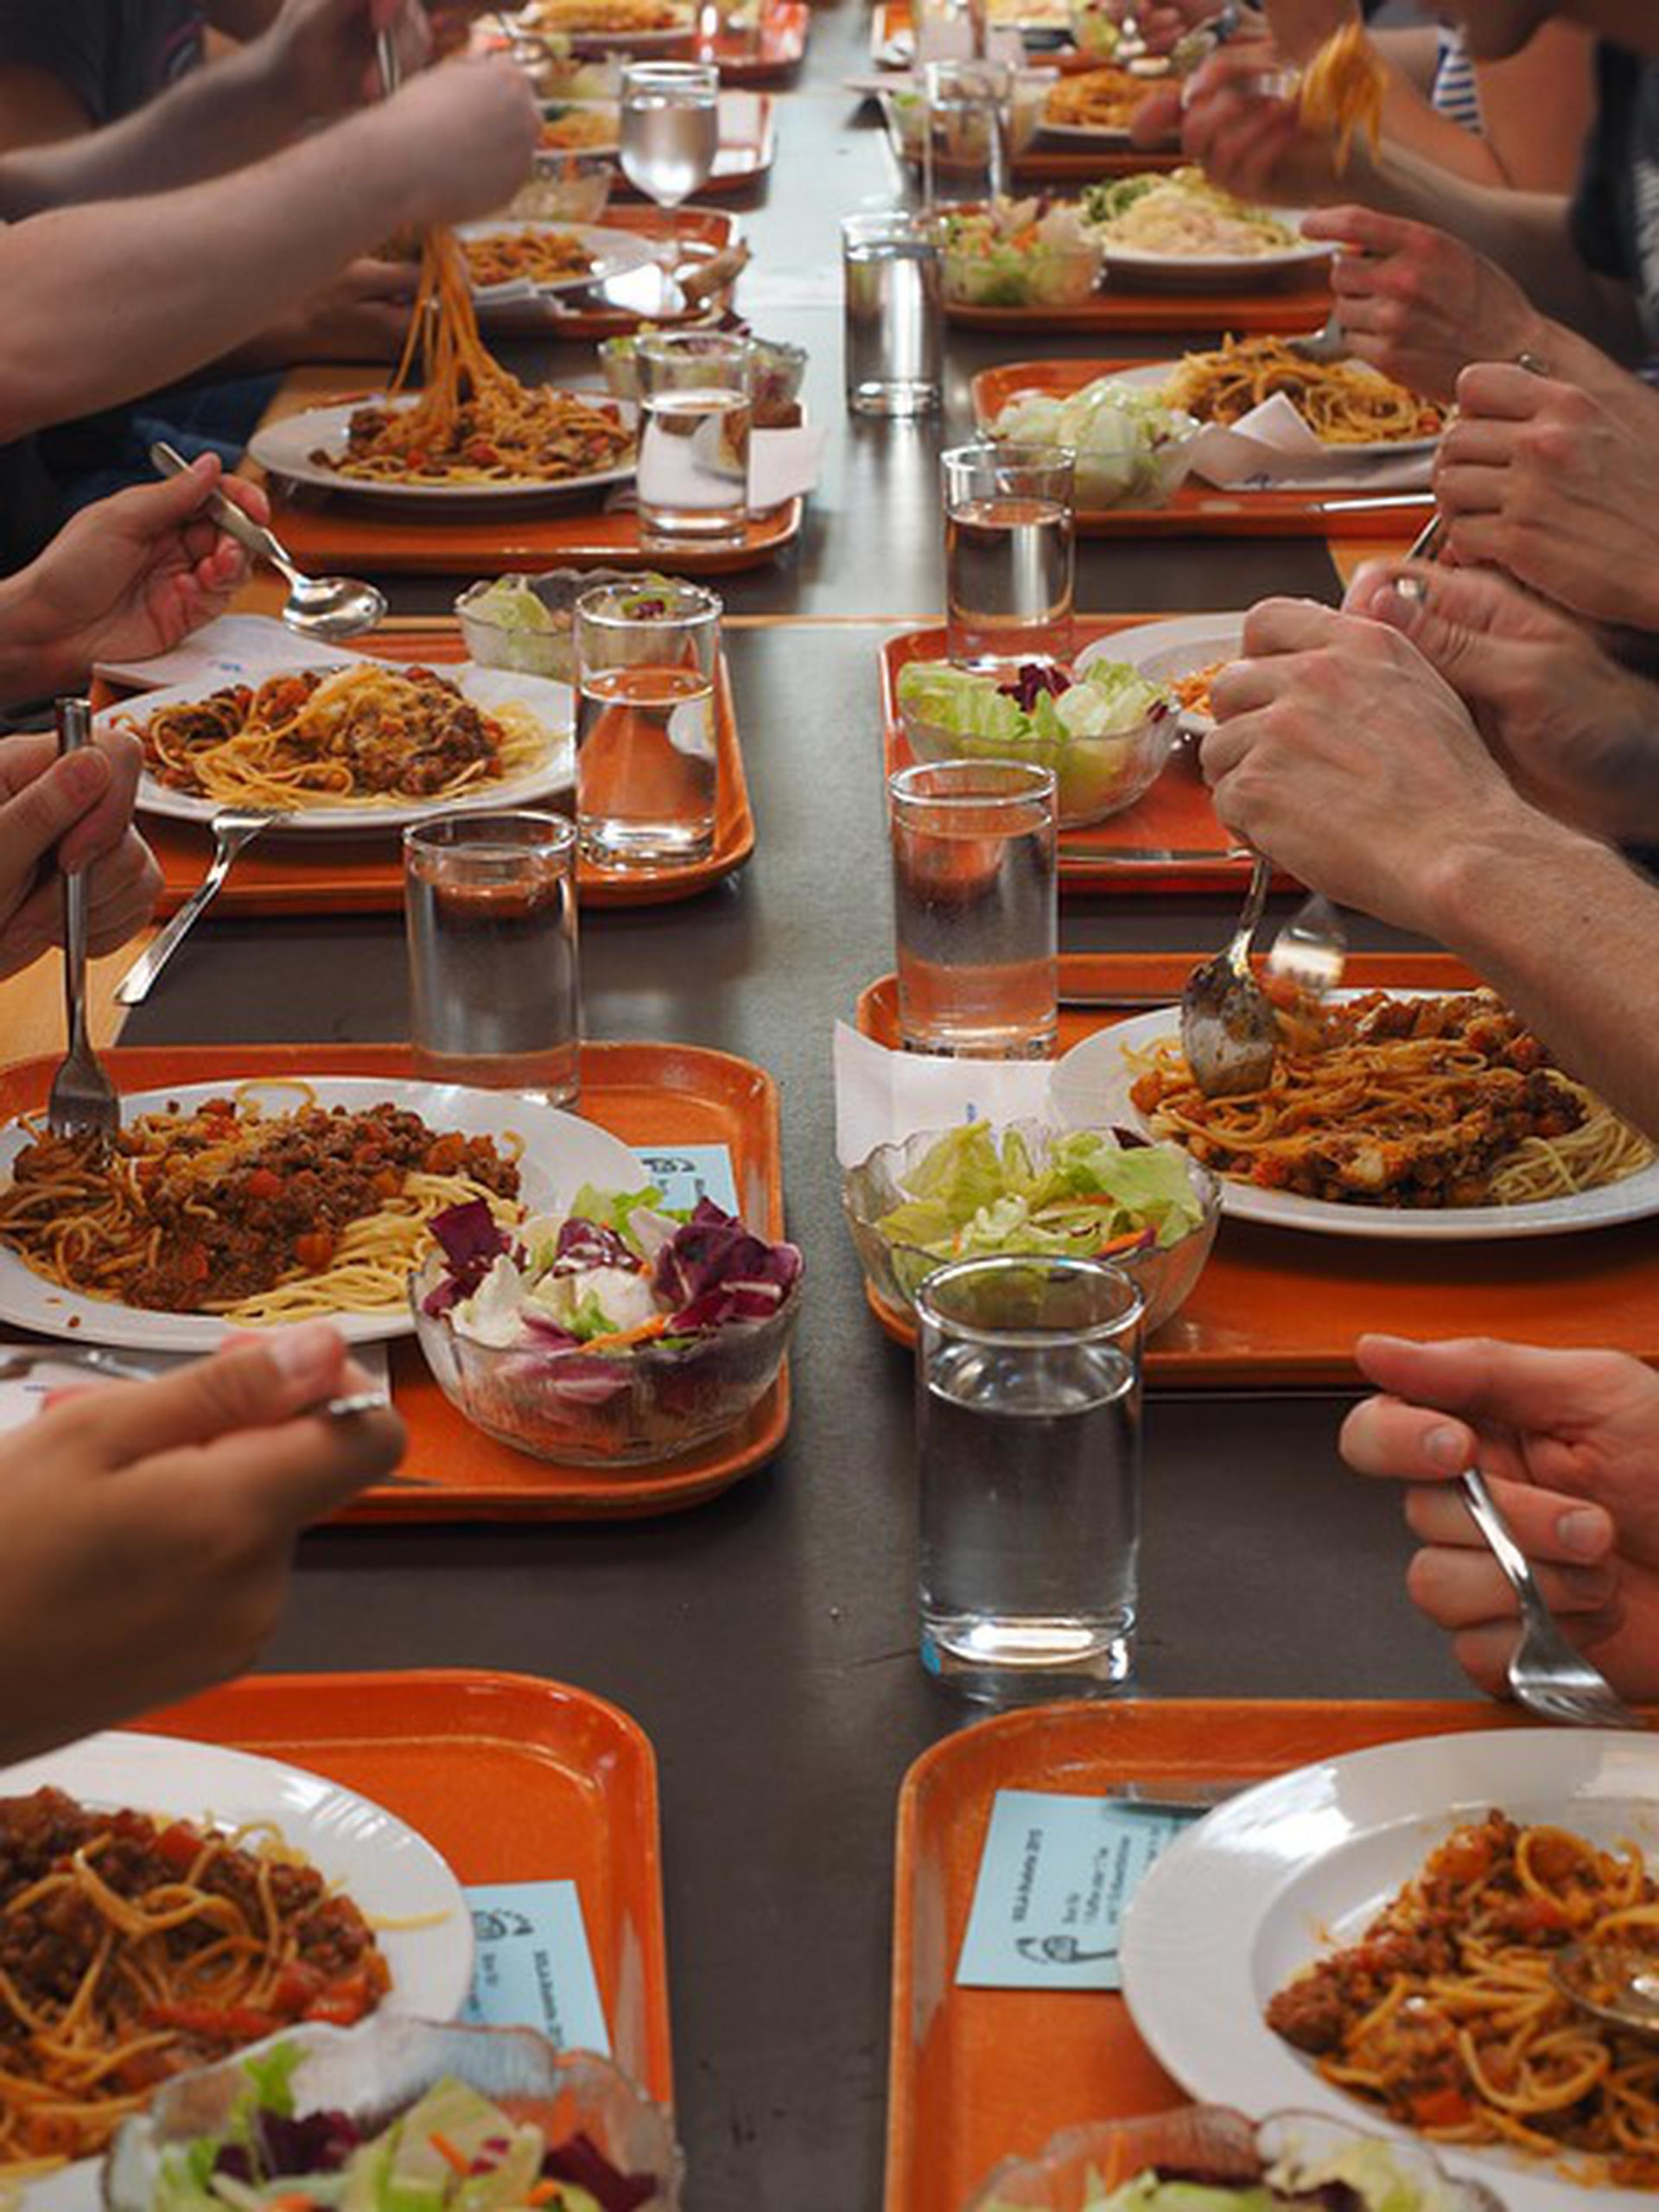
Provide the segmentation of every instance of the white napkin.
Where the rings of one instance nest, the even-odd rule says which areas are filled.
[[[1019,1120],[1046,1120],[1051,1069],[1050,1063],[944,1058],[889,1050],[843,1022],[837,1022],[834,1039],[837,1160],[844,1168],[860,1164],[880,1144],[898,1141],[917,1133],[984,1120],[1001,1125]]]
[[[1339,451],[1319,441],[1286,395],[1275,392],[1229,429],[1212,425],[1202,429],[1191,449],[1192,473],[1217,487],[1229,488],[1290,482],[1325,489],[1409,489],[1427,486],[1431,480],[1433,454],[1428,449],[1393,457],[1363,457],[1342,465]]]
[[[95,674],[108,680],[149,689],[200,681],[207,690],[240,682],[257,683],[272,674],[310,666],[335,666],[365,657],[344,645],[306,638],[270,616],[226,614],[200,627],[172,650],[144,660],[101,660],[95,664]]]
[[[748,494],[751,509],[766,512],[792,498],[809,494],[816,488],[827,430],[822,424],[803,424],[794,428],[755,429],[751,435]]]

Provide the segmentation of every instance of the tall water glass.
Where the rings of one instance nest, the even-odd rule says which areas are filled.
[[[856,412],[899,419],[938,410],[942,393],[943,322],[939,245],[925,219],[897,209],[849,216],[842,220],[844,294],[844,376],[848,407]]]
[[[1137,1605],[1143,1300],[1127,1274],[1096,1259],[995,1256],[956,1261],[927,1277],[916,1295],[921,1637],[924,1664],[971,1699],[999,1701],[1109,1693],[1132,1674]]]
[[[1065,448],[977,443],[946,451],[941,461],[944,512],[948,657],[961,666],[997,673],[1028,662],[1066,661],[1072,648],[1074,583],[1074,454]]]
[[[576,766],[578,818],[583,854],[612,868],[677,867],[704,860],[713,849],[718,804],[715,694],[721,602],[713,593],[692,583],[599,585],[581,595],[574,609],[577,676]]]
[[[636,483],[641,543],[648,550],[671,553],[687,545],[741,545],[747,531],[752,404],[753,346],[746,338],[696,330],[640,335],[635,350],[641,409]]]
[[[924,67],[923,199],[927,211],[965,202],[982,202],[1007,194],[1010,171],[1009,143],[1014,78],[1007,64],[982,59],[931,60]]]
[[[714,65],[702,62],[654,61],[632,64],[623,70],[620,99],[620,164],[629,181],[665,213],[665,235],[657,246],[667,308],[677,293],[671,278],[681,258],[671,212],[707,181],[715,166],[719,147],[719,72]]]
[[[430,1079],[527,1091],[559,1105],[574,1102],[578,1091],[581,1013],[578,963],[575,823],[558,814],[525,811],[444,815],[410,827],[404,835],[406,927],[410,982],[410,1035],[416,1072]]]
[[[894,897],[899,1029],[905,1048],[938,1055],[1004,1058],[1045,1058],[1052,1052],[1058,1024],[1055,779],[1049,770],[1014,762],[960,760],[915,765],[888,778]]]

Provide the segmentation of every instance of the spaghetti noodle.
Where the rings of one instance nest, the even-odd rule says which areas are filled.
[[[696,11],[688,0],[531,0],[531,3],[514,18],[518,29],[563,35],[612,35],[630,33],[658,33],[690,29]]]
[[[1317,2062],[1325,2077],[1439,2142],[1501,2144],[1561,2161],[1577,2182],[1659,2188],[1659,2050],[1582,2015],[1552,1982],[1553,1959],[1567,1942],[1610,1945],[1659,1964],[1659,1890],[1630,1843],[1609,1853],[1556,1826],[1519,1826],[1497,1811],[1455,1830],[1352,1945],[1314,1963],[1269,2000],[1267,2024]]]
[[[1376,371],[1352,362],[1323,363],[1309,359],[1278,337],[1262,337],[1242,340],[1229,337],[1217,351],[1186,355],[1163,389],[1164,402],[1207,423],[1230,428],[1275,392],[1284,394],[1318,439],[1333,447],[1437,438],[1446,427],[1446,410]]]
[[[634,440],[614,407],[545,387],[527,388],[493,359],[479,334],[465,257],[453,233],[435,229],[423,239],[421,276],[410,335],[390,391],[393,400],[405,391],[417,356],[423,368],[423,386],[411,404],[365,406],[352,414],[344,453],[319,449],[312,459],[348,480],[462,486],[512,483],[547,484],[621,467],[632,458]]]
[[[1166,687],[1173,696],[1179,709],[1194,715],[1211,718],[1214,711],[1211,689],[1214,680],[1231,663],[1228,660],[1217,660],[1179,677],[1163,678]]]
[[[446,803],[540,766],[550,751],[550,734],[527,708],[510,702],[485,713],[453,681],[429,668],[363,663],[333,671],[307,671],[226,688],[199,702],[181,702],[118,717],[141,739],[149,770],[162,785],[216,804],[283,811],[338,804],[389,805],[416,798]]]
[[[302,2018],[349,2025],[375,2009],[391,1986],[386,1964],[359,1908],[268,1832],[224,1834],[196,1823],[159,1821],[136,1811],[92,1811],[54,1789],[0,1802],[0,2173],[10,2180],[101,2151],[119,2125],[168,2076],[232,2051]]]
[[[1105,67],[1064,77],[1048,92],[1044,108],[1044,122],[1064,127],[1104,130],[1125,130],[1137,111],[1148,97],[1148,84],[1116,67]]]
[[[1356,135],[1363,135],[1373,156],[1379,150],[1388,81],[1387,69],[1359,22],[1346,22],[1322,43],[1302,74],[1298,98],[1300,118],[1307,129],[1332,136],[1336,139],[1335,162],[1338,172],[1346,171]]]
[[[1640,1171],[1655,1159],[1654,1147],[1581,1085],[1554,1069],[1541,1044],[1488,991],[1407,1000],[1376,991],[1324,1009],[1281,1014],[1281,1039],[1270,1082],[1258,1091],[1210,1099],[1198,1088],[1175,1039],[1124,1056],[1135,1073],[1130,1095],[1154,1135],[1180,1142],[1202,1163],[1230,1179],[1338,1204],[1414,1209],[1535,1203],[1597,1188]]]
[[[596,266],[594,256],[578,233],[566,230],[524,229],[497,232],[466,240],[465,251],[474,284],[485,288],[525,281],[535,283],[556,283],[591,276]]]
[[[448,1207],[482,1197],[505,1217],[518,1218],[518,1168],[491,1137],[433,1133],[418,1115],[385,1103],[365,1111],[321,1107],[305,1083],[252,1083],[190,1110],[149,1113],[125,1125],[110,1142],[87,1135],[56,1136],[35,1121],[0,1199],[0,1240],[45,1278],[82,1294],[151,1311],[220,1316],[239,1326],[282,1324],[343,1313],[399,1313],[405,1308],[408,1277],[428,1249],[428,1224]],[[276,1087],[301,1094],[298,1109],[265,1116],[255,1094]]]

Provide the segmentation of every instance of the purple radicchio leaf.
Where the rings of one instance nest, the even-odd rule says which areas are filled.
[[[578,2133],[563,2144],[548,2149],[543,2158],[542,2171],[546,2179],[568,2182],[588,2191],[605,2212],[635,2212],[658,2191],[656,2177],[642,2175],[631,2176],[621,2173],[584,2133]]]
[[[643,1262],[614,1230],[580,1217],[569,1217],[560,1225],[554,1268],[556,1273],[569,1273],[602,1267],[643,1273]]]
[[[660,1251],[652,1282],[656,1294],[676,1311],[670,1332],[678,1333],[677,1320],[709,1292],[729,1285],[773,1287],[778,1294],[768,1300],[767,1311],[773,1310],[801,1272],[801,1255],[792,1244],[770,1244],[705,1198]]]
[[[1014,699],[1023,712],[1028,715],[1034,712],[1039,698],[1045,694],[1061,696],[1072,687],[1072,679],[1062,671],[1050,664],[1027,663],[1020,665],[1014,678],[998,686],[1001,693]]]
[[[479,1198],[449,1208],[435,1217],[429,1226],[444,1255],[446,1275],[423,1300],[423,1311],[431,1317],[440,1316],[477,1292],[497,1259],[512,1250],[511,1240],[499,1226],[486,1201]]]

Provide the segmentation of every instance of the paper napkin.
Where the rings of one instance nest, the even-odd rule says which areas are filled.
[[[834,1034],[837,1160],[844,1168],[860,1164],[878,1147],[925,1130],[940,1130],[982,1119],[1001,1125],[1015,1120],[1046,1120],[1052,1064],[938,1057],[889,1050],[844,1023],[838,1023]]]
[[[305,638],[270,616],[226,614],[202,626],[170,651],[143,660],[110,660],[96,663],[95,674],[108,680],[149,689],[200,681],[207,690],[240,682],[257,683],[273,674],[309,666],[335,666],[365,657],[347,646]]]
[[[1192,474],[1221,488],[1291,483],[1325,489],[1413,489],[1429,485],[1433,454],[1425,450],[1389,457],[1361,458],[1342,466],[1338,452],[1318,439],[1285,394],[1274,393],[1228,429],[1212,424],[1202,429],[1191,449]]]

